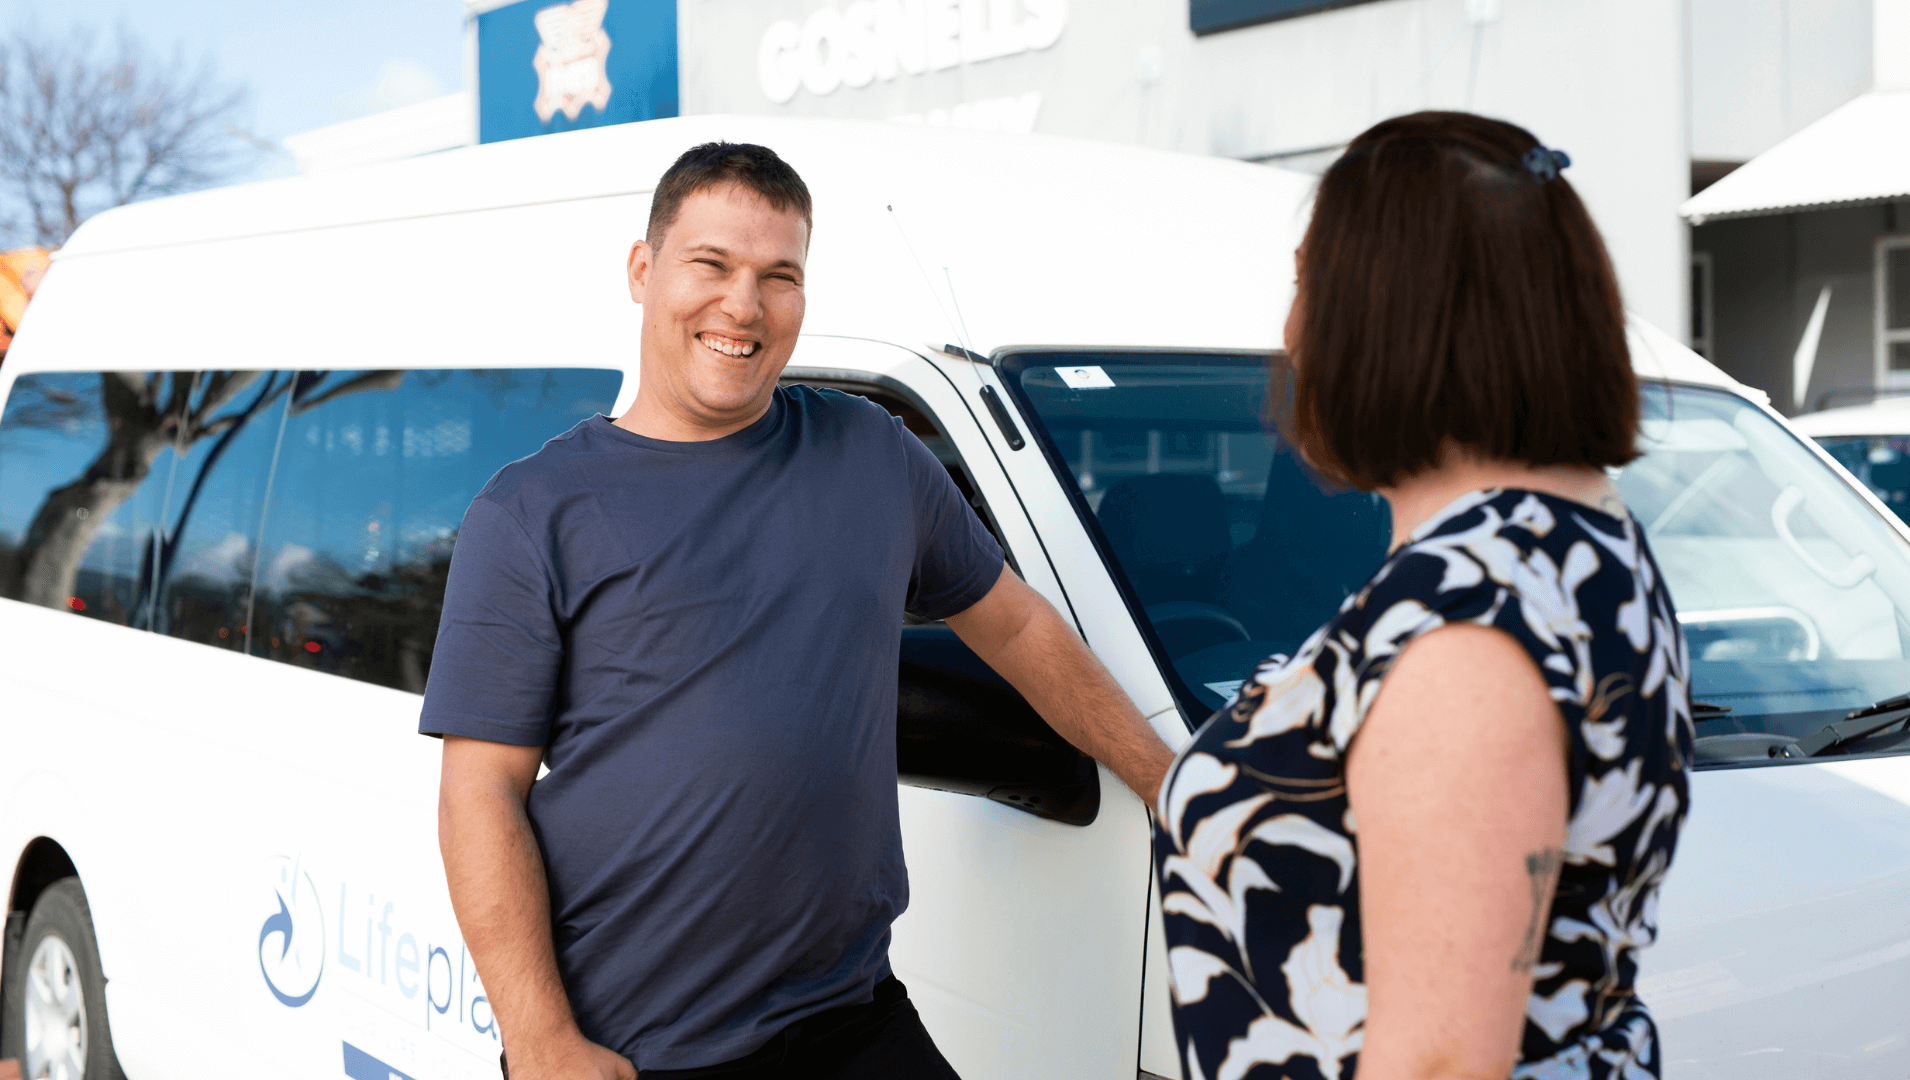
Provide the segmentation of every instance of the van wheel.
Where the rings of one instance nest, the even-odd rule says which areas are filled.
[[[103,976],[88,906],[78,878],[66,877],[45,888],[33,906],[16,956],[8,958],[9,977],[2,996],[6,1010],[0,1028],[5,1033],[3,1058],[17,1058],[23,1080],[124,1080],[112,1047],[105,1005]]]

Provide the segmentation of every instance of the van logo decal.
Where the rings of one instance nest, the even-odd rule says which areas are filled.
[[[575,121],[586,104],[595,106],[600,112],[607,109],[612,89],[605,69],[611,42],[603,26],[609,0],[575,0],[541,9],[532,18],[541,41],[531,61],[539,79],[538,90],[532,106],[541,123],[549,124],[556,113],[562,111],[569,120]]]
[[[268,989],[280,1003],[292,1008],[303,1006],[314,997],[324,970],[325,929],[316,887],[294,860],[280,858],[274,896],[276,909],[262,924],[257,947],[261,973]]]

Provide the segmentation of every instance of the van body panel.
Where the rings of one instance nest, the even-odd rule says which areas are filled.
[[[480,217],[437,217],[64,260],[51,270],[7,362],[44,370],[447,367],[491,366],[636,367],[642,309],[631,303],[622,273],[631,235],[641,233],[647,196],[487,212]],[[110,298],[110,316],[100,313],[101,298]],[[190,282],[183,290],[158,283]]]
[[[1664,1076],[1685,1079],[1831,1077],[1878,1080],[1903,1076],[1910,1067],[1910,1024],[1901,1007],[1910,991],[1910,757],[1895,757],[1697,772],[1692,779],[1692,807],[1659,903],[1659,942],[1642,951],[1638,992],[1658,1023],[1666,1056]]]

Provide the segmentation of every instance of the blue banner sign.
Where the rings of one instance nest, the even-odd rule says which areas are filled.
[[[1190,27],[1196,35],[1207,34],[1359,3],[1364,3],[1370,0],[1189,0]]]
[[[676,0],[522,0],[477,15],[479,141],[487,143],[575,129],[678,115]]]

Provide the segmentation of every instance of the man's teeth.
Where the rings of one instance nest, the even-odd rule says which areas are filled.
[[[757,343],[748,341],[735,341],[707,334],[699,335],[698,340],[703,344],[726,355],[734,357],[749,357],[753,352]]]

